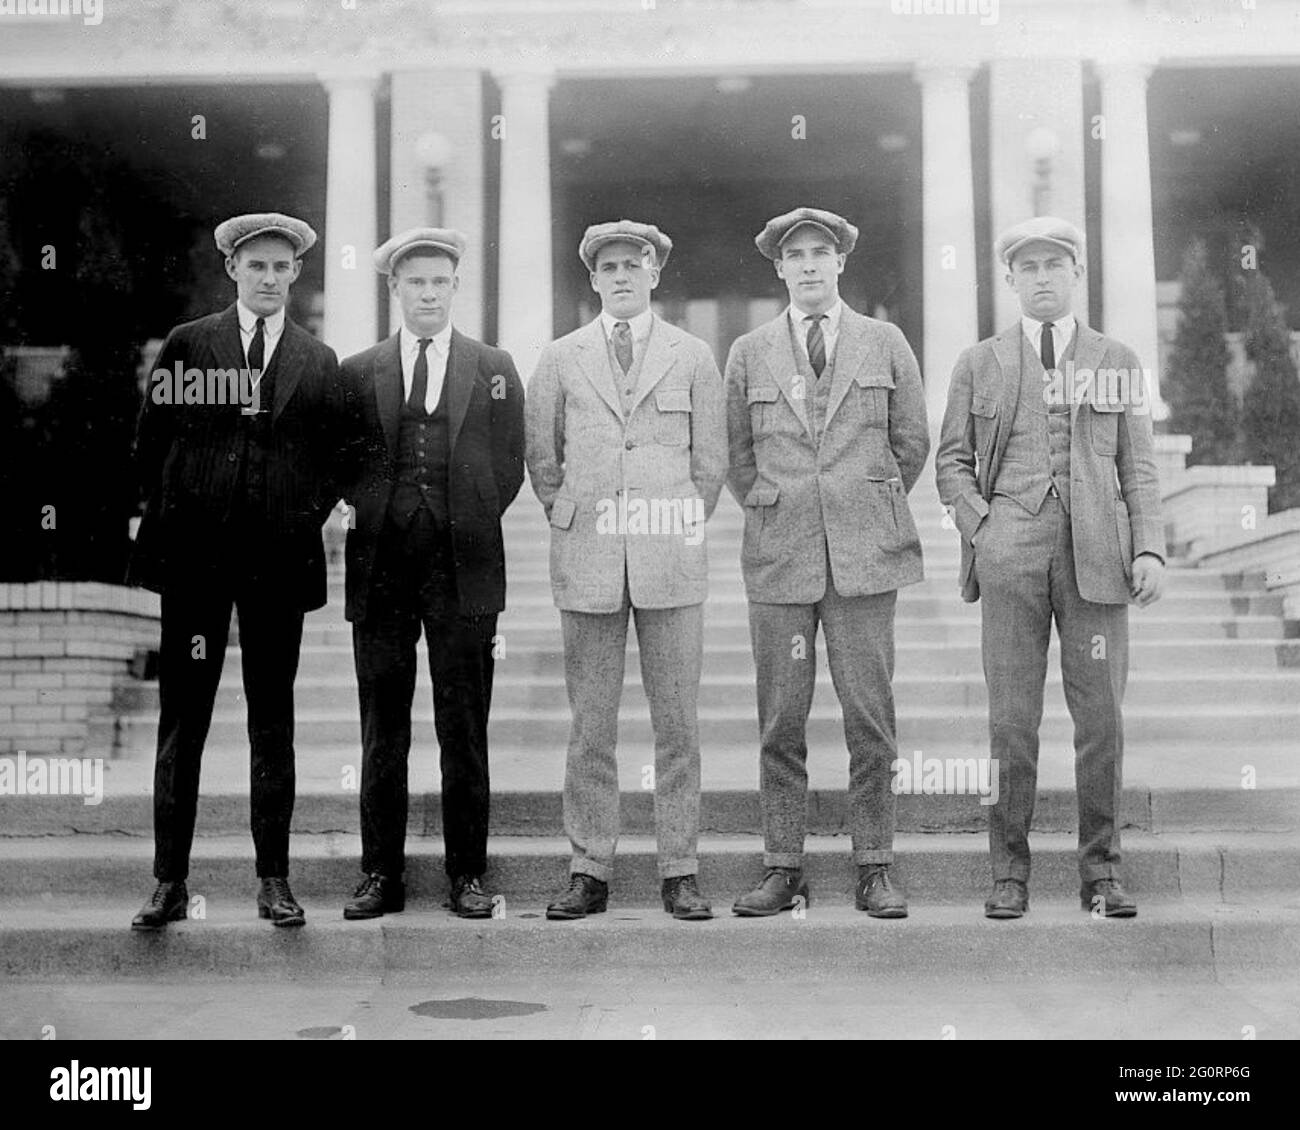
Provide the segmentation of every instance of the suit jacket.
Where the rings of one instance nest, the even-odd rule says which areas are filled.
[[[141,410],[133,452],[137,489],[143,513],[128,572],[128,582],[162,592],[168,585],[223,566],[229,560],[229,532],[225,527],[240,480],[242,448],[250,422],[237,405],[183,405],[154,403],[151,381]],[[343,404],[335,352],[288,318],[272,359],[274,382],[269,447],[265,452],[265,487],[272,534],[264,548],[274,583],[304,611],[322,606],[326,599],[326,576],[321,527],[340,496],[336,462],[344,434]],[[235,304],[223,311],[176,327],[167,337],[155,364],[156,369],[247,369]]]
[[[1121,604],[1130,601],[1131,562],[1142,552],[1165,557],[1166,550],[1149,412],[1130,403],[1098,397],[1071,400],[1070,513],[1079,595],[1091,602]],[[961,537],[960,587],[964,601],[977,601],[980,592],[972,537],[988,510],[1020,396],[1023,329],[1018,319],[1014,326],[966,350],[956,361],[935,463],[940,500],[951,509]],[[1074,371],[1112,369],[1141,372],[1135,352],[1080,322],[1076,329]]]
[[[505,606],[506,582],[501,517],[517,495],[523,480],[523,387],[509,352],[483,344],[453,329],[445,374],[449,442],[448,501],[460,612],[466,616],[499,613]],[[399,333],[341,363],[341,377],[354,428],[346,457],[346,497],[356,514],[346,539],[346,618],[351,621],[365,620],[377,547],[396,480],[401,408],[405,393],[402,376]]]
[[[826,594],[828,551],[836,590],[845,597],[890,591],[923,579],[921,545],[906,497],[919,476],[930,446],[923,388],[917,362],[901,331],[891,324],[857,314],[846,306],[841,316],[823,432],[819,447],[812,431],[812,370],[802,380],[786,312],[733,343],[726,367],[727,412],[730,450],[729,488],[745,509],[742,568],[749,600],[766,603],[816,603]]]
[[[668,608],[700,604],[707,595],[707,554],[702,521],[712,514],[726,472],[726,439],[722,384],[712,353],[705,343],[655,316],[647,343],[636,396],[625,420],[614,381],[603,327],[599,318],[545,347],[530,383],[527,416],[527,463],[533,486],[551,524],[550,568],[554,601],[561,610],[613,613],[622,606],[625,573],[633,607]],[[655,507],[661,516],[640,533],[634,522],[634,511],[648,516]],[[692,533],[685,522],[699,508],[699,531]],[[675,529],[670,516],[675,509],[683,518]]]

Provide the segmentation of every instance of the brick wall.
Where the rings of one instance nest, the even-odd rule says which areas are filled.
[[[98,583],[35,582],[0,584],[0,755],[18,752],[113,757],[116,731],[113,707],[114,693],[133,682],[129,667],[138,649],[157,649],[159,642],[159,599],[154,593]]]

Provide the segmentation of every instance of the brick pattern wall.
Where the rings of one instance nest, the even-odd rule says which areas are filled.
[[[159,642],[159,598],[151,592],[97,583],[35,582],[0,584],[0,755],[19,752],[102,757],[114,756],[116,726],[113,705],[115,694],[131,683],[130,664],[138,649],[157,649]]]

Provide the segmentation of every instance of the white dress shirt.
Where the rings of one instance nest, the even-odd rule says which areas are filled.
[[[652,310],[648,308],[641,313],[626,319],[615,317],[602,309],[600,317],[608,343],[613,343],[615,327],[619,322],[627,321],[631,332],[633,347],[633,364],[643,355],[645,343],[650,333],[653,316]]]
[[[1073,314],[1067,313],[1053,322],[1047,323],[1022,315],[1022,328],[1033,349],[1035,356],[1041,357],[1041,343],[1043,328],[1048,324],[1052,325],[1054,352],[1058,365],[1074,334],[1076,326],[1076,320]]]
[[[285,311],[283,307],[274,314],[265,317],[263,330],[264,340],[263,372],[268,368],[283,331],[285,323]],[[256,331],[256,322],[260,316],[237,300],[237,311],[246,367],[248,363],[248,353]],[[254,388],[261,381],[261,371],[253,379]]]
[[[445,378],[452,326],[450,320],[445,328],[433,336],[426,352],[428,380],[424,409],[430,414],[435,410],[440,399]],[[400,351],[404,391],[403,396],[404,402],[409,400],[414,382],[414,369],[420,351],[419,342],[420,338],[403,325],[400,330]]]
[[[832,362],[838,335],[840,322],[844,307],[841,299],[837,298],[833,306],[828,309],[820,323],[822,329],[827,365]],[[787,314],[793,327],[800,354],[804,360],[808,360],[807,343],[807,335],[812,324],[804,320],[808,315],[792,305],[787,307]]]

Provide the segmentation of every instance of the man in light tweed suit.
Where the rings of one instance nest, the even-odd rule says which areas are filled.
[[[550,567],[554,600],[561,611],[566,681],[573,718],[563,800],[565,826],[572,845],[570,886],[547,909],[548,919],[573,919],[605,910],[619,829],[619,791],[615,748],[629,614],[635,619],[642,674],[655,736],[655,815],[663,907],[678,919],[708,919],[712,909],[696,886],[700,771],[697,701],[702,659],[702,603],[708,590],[704,521],[712,513],[725,476],[727,454],[722,382],[706,343],[662,321],[650,311],[650,298],[673,244],[656,226],[624,220],[588,227],[578,249],[603,308],[597,320],[546,346],[529,385],[526,412],[526,464],[551,526]]]
[[[1145,606],[1161,595],[1165,544],[1144,375],[1132,350],[1077,321],[1071,311],[1073,291],[1083,278],[1084,238],[1073,224],[1051,217],[1036,217],[1001,234],[995,248],[1023,310],[1017,324],[963,352],[953,372],[936,461],[938,489],[961,534],[961,592],[967,602],[982,599],[982,652],[989,699],[991,752],[999,770],[998,798],[990,812],[989,836],[994,885],[984,911],[992,919],[1019,918],[1028,910],[1029,832],[1034,808],[1040,724],[1052,621],[1058,626],[1065,697],[1074,723],[1082,906],[1109,917],[1132,917],[1137,905],[1119,882],[1120,846],[1117,821],[1122,772],[1122,705],[1128,662],[1127,603]]]
[[[730,450],[729,487],[745,510],[742,562],[756,666],[766,873],[757,888],[740,897],[732,909],[740,916],[769,916],[809,898],[803,871],[807,782],[806,727],[816,680],[815,635],[821,623],[849,750],[849,800],[853,858],[858,867],[856,906],[874,917],[906,917],[907,901],[889,877],[895,819],[891,766],[897,756],[892,688],[896,589],[922,579],[921,545],[906,499],[930,450],[924,396],[917,361],[899,329],[851,311],[839,297],[838,281],[859,232],[838,214],[801,207],[769,222],[755,240],[789,290],[790,304],[777,318],[735,341],[725,369]]]

